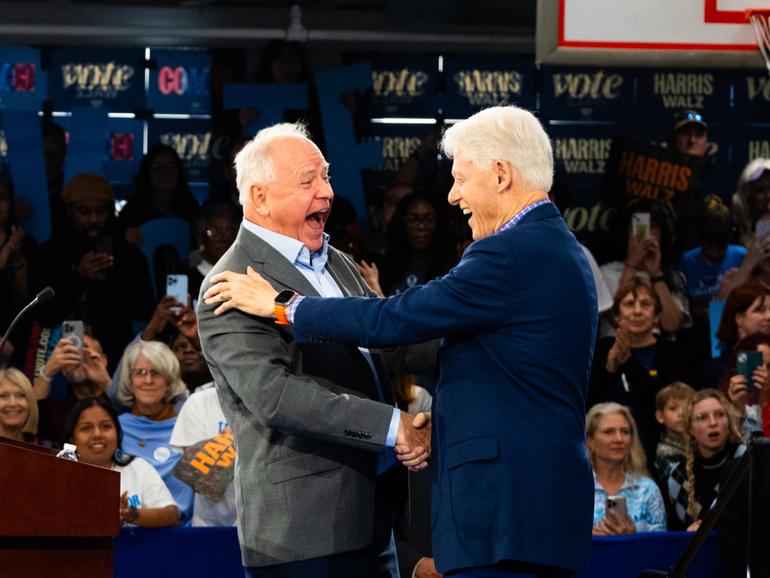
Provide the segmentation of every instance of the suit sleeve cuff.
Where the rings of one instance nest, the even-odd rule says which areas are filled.
[[[299,304],[304,298],[303,296],[299,295],[294,299],[293,299],[289,306],[286,310],[286,318],[290,324],[294,324],[294,320],[296,309]]]
[[[390,448],[395,447],[397,439],[398,430],[400,421],[400,410],[394,407],[393,413],[390,424],[388,434],[386,440],[386,446]]]

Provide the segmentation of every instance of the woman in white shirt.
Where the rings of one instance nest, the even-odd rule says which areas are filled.
[[[147,527],[159,527],[176,525],[180,518],[178,507],[165,484],[156,470],[142,458],[124,455],[121,448],[122,430],[117,415],[106,400],[96,397],[82,400],[73,407],[66,419],[64,429],[64,439],[77,446],[77,451],[80,461],[94,465],[113,469],[121,473],[120,517],[123,524]]]

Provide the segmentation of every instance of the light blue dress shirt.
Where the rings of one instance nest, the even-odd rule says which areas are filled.
[[[298,271],[305,277],[322,297],[343,297],[344,295],[338,285],[326,268],[328,257],[328,235],[324,233],[324,241],[322,246],[319,250],[311,252],[303,243],[298,240],[264,228],[244,219],[243,226],[249,231],[267,243],[293,264]],[[395,406],[386,441],[386,446],[391,448],[395,447],[400,419],[400,411]],[[365,348],[359,348],[370,367],[373,373],[381,402],[384,398],[382,387],[369,350]]]
[[[651,478],[630,474],[626,474],[623,484],[616,495],[626,497],[627,511],[636,528],[636,532],[649,532],[666,531],[666,515],[664,503],[659,488]],[[605,515],[606,501],[608,494],[594,477],[595,492],[594,497],[594,509],[593,526],[598,525]]]

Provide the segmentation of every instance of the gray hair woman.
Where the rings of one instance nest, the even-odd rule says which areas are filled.
[[[118,400],[130,407],[130,411],[120,415],[119,420],[124,433],[123,448],[126,453],[144,458],[157,470],[179,506],[183,524],[191,517],[194,492],[190,487],[173,476],[172,471],[182,454],[170,445],[170,437],[177,418],[176,402],[188,397],[187,387],[181,379],[179,362],[169,347],[161,342],[139,340],[128,346],[123,356],[117,395]]]
[[[34,442],[38,423],[38,407],[35,394],[30,382],[20,370],[12,368],[0,370],[0,436],[21,441]]]
[[[660,491],[647,472],[645,455],[639,440],[636,423],[628,407],[612,402],[593,405],[586,417],[586,439],[594,472],[595,483],[594,516],[593,535],[606,535],[629,534],[639,531],[666,531],[666,516],[664,504]],[[621,516],[605,510],[609,496],[625,498],[626,514]]]
[[[732,209],[734,222],[740,236],[740,241],[744,246],[749,247],[757,220],[770,209],[770,159],[764,158],[756,158],[749,162],[744,168],[738,180],[736,190],[732,198]]]

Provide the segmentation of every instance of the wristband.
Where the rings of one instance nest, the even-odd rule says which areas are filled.
[[[134,523],[139,517],[139,513],[138,508],[134,505],[130,505],[125,516],[125,523]]]
[[[278,325],[290,325],[287,316],[287,310],[293,300],[297,297],[297,293],[288,289],[280,292],[276,297],[274,303],[274,322]]]
[[[47,375],[44,371],[44,366],[42,366],[38,372],[39,377],[43,379],[45,381],[49,383],[52,381],[52,378]]]

